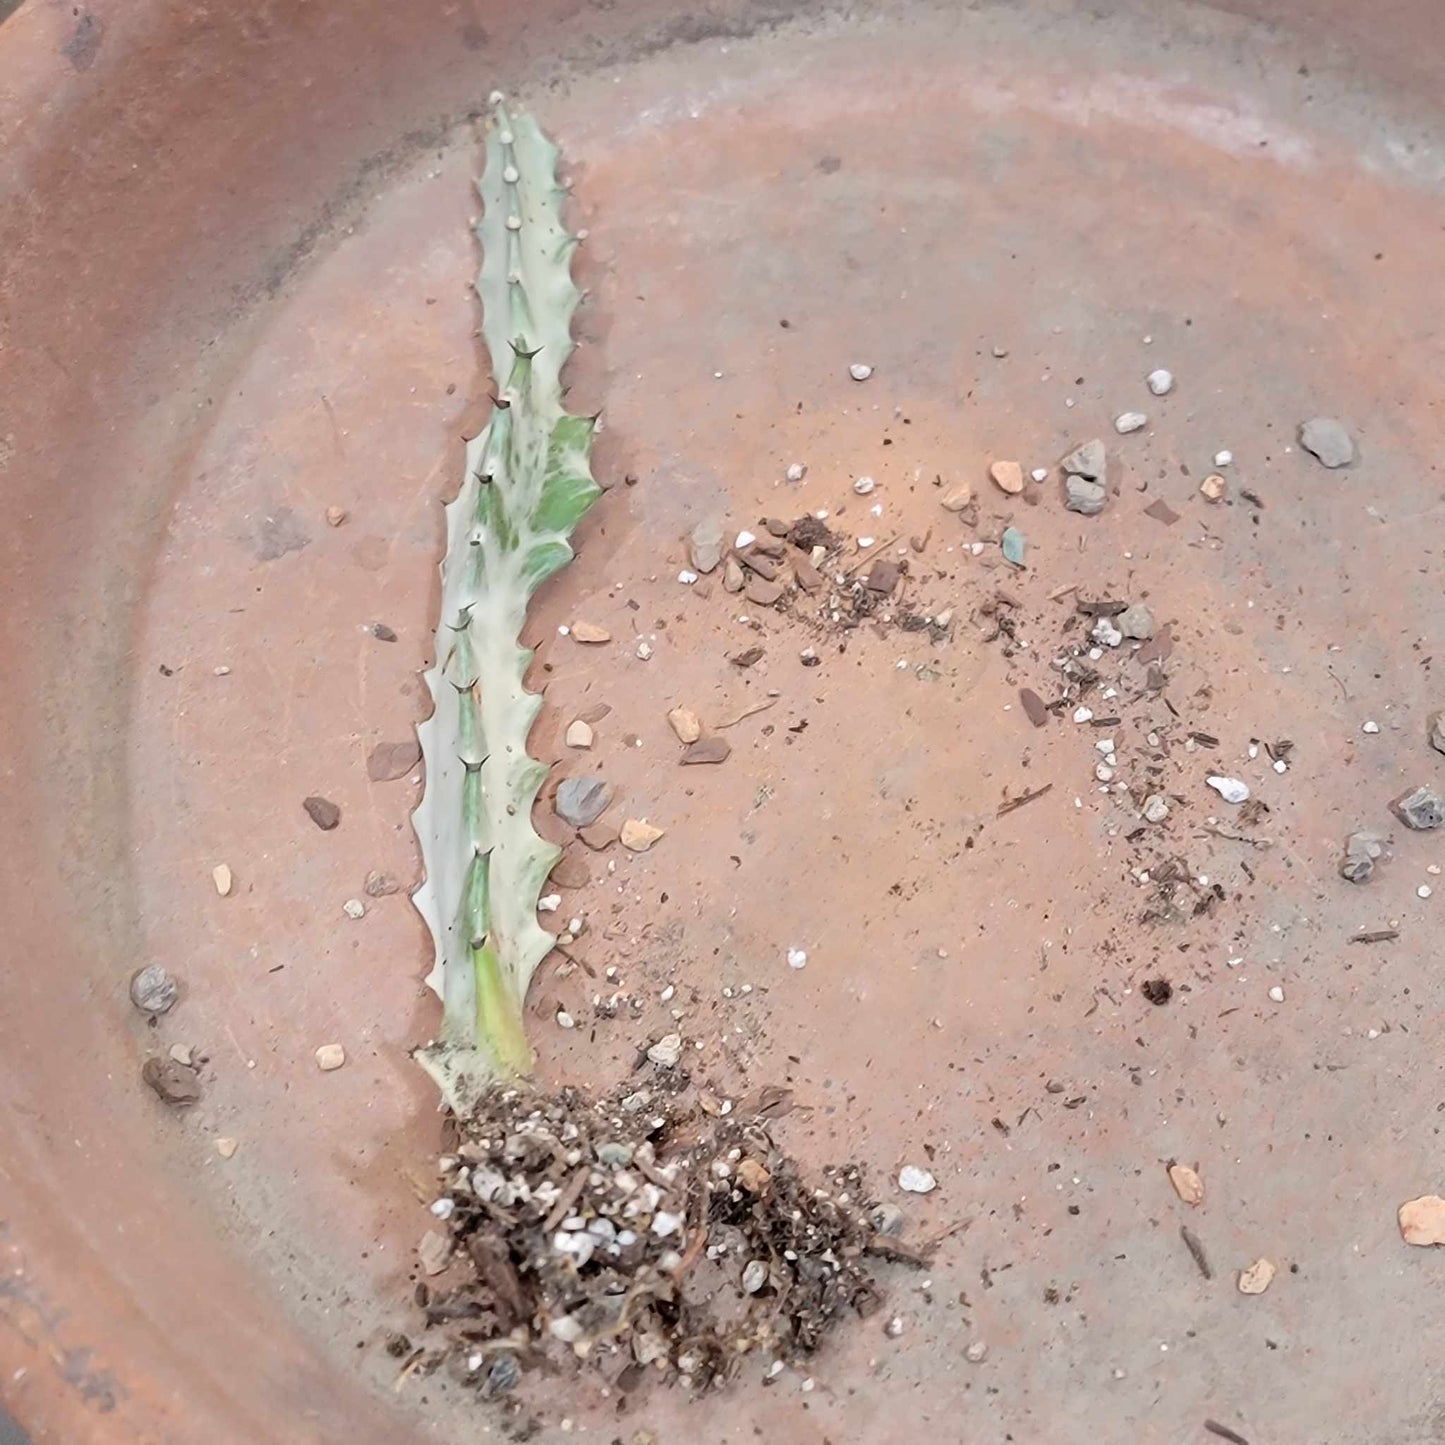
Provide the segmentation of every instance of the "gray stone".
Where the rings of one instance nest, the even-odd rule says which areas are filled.
[[[1103,441],[1096,438],[1080,446],[1070,453],[1061,461],[1060,466],[1065,473],[1074,476],[1079,476],[1095,481],[1100,481],[1104,477],[1106,465],[1106,453]]]
[[[1355,448],[1350,434],[1339,421],[1327,418],[1315,418],[1301,425],[1299,436],[1301,445],[1315,456],[1325,467],[1333,469],[1349,465],[1355,459]]]
[[[1095,515],[1103,511],[1107,500],[1107,488],[1100,482],[1072,474],[1065,479],[1065,509],[1087,516]]]
[[[1408,827],[1418,831],[1433,830],[1445,822],[1445,802],[1436,791],[1427,786],[1420,786],[1394,800],[1391,805],[1392,809]]]
[[[1371,878],[1376,860],[1382,856],[1384,849],[1384,840],[1375,835],[1365,832],[1354,832],[1346,840],[1345,855],[1340,865],[1340,875],[1352,883],[1363,884]]]
[[[1155,824],[1161,823],[1169,816],[1170,808],[1167,798],[1160,794],[1152,794],[1146,800],[1143,811],[1146,821]]]
[[[610,1141],[600,1145],[596,1151],[599,1162],[611,1168],[628,1168],[633,1161],[634,1151],[631,1145],[622,1142]]]
[[[130,995],[135,1008],[152,1015],[164,1014],[172,1008],[178,997],[178,985],[174,977],[161,965],[153,964],[139,970],[132,978],[130,986]]]
[[[721,524],[714,519],[707,519],[696,524],[689,535],[688,552],[692,568],[699,573],[706,574],[715,570],[722,558],[723,534]]]
[[[612,801],[612,789],[602,778],[582,776],[565,778],[555,792],[554,809],[558,817],[572,826],[582,828],[594,822]]]
[[[1151,639],[1155,635],[1156,625],[1152,612],[1146,604],[1140,603],[1131,606],[1115,618],[1115,625],[1125,638],[1143,641]]]
[[[1436,712],[1429,717],[1428,724],[1428,737],[1430,745],[1437,751],[1445,754],[1445,712]]]
[[[986,1341],[982,1340],[976,1340],[968,1345],[964,1352],[966,1360],[971,1363],[981,1363],[987,1358],[988,1348]]]
[[[1174,383],[1174,376],[1168,369],[1161,368],[1150,372],[1146,379],[1148,387],[1152,394],[1156,396],[1162,396],[1167,394],[1172,390]]]
[[[890,1237],[901,1237],[905,1224],[905,1213],[899,1206],[889,1203],[878,1203],[869,1213],[870,1222],[878,1233]]]
[[[1139,412],[1124,412],[1117,416],[1114,423],[1116,432],[1122,435],[1126,435],[1143,429],[1147,424],[1148,419],[1146,414]]]

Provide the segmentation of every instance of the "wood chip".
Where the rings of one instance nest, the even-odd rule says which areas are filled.
[[[578,621],[571,624],[570,635],[573,640],[581,644],[596,645],[604,644],[611,641],[611,633],[605,628],[587,621]]]
[[[1180,520],[1180,515],[1162,499],[1158,499],[1143,510],[1145,515],[1166,525],[1171,525]]]
[[[230,1159],[236,1154],[240,1142],[235,1138],[222,1136],[214,1139],[214,1146],[217,1153],[222,1159]]]
[[[336,1043],[329,1043],[318,1047],[315,1051],[315,1058],[318,1068],[324,1072],[334,1071],[341,1068],[347,1062],[344,1047]]]
[[[1025,687],[1019,690],[1020,702],[1031,724],[1037,728],[1045,726],[1050,716],[1048,708],[1039,695],[1034,690]]]
[[[228,865],[223,863],[215,866],[212,871],[213,882],[218,895],[222,897],[229,896],[233,888],[233,874]]]
[[[1277,1273],[1277,1268],[1269,1259],[1261,1257],[1239,1273],[1237,1284],[1239,1292],[1246,1295],[1258,1295],[1264,1293]]]
[[[747,718],[766,710],[775,705],[777,698],[770,697],[758,701],[745,707],[736,715],[718,724],[718,730],[729,728],[736,725]]]
[[[731,746],[726,740],[716,736],[711,736],[698,739],[686,747],[680,758],[680,765],[720,764],[726,760],[731,752]]]
[[[687,744],[695,743],[701,736],[702,724],[698,714],[687,707],[679,706],[668,712],[667,719],[672,730],[680,742]]]
[[[324,831],[334,830],[339,824],[341,817],[341,810],[335,803],[323,797],[311,796],[303,799],[303,808],[318,828]]]
[[[737,667],[744,669],[754,666],[764,655],[764,647],[755,645],[744,650],[732,656],[729,660]]]
[[[580,720],[590,725],[594,726],[607,717],[613,711],[612,706],[604,702],[595,704],[578,714]]]
[[[406,776],[417,766],[421,758],[420,744],[415,737],[399,742],[382,742],[373,747],[368,755],[366,766],[369,780],[373,782],[381,782],[397,780]]]
[[[594,734],[592,727],[586,722],[579,718],[573,721],[566,730],[565,741],[567,745],[576,749],[589,749],[593,746]]]
[[[1181,1226],[1180,1235],[1204,1279],[1213,1279],[1213,1271],[1201,1241],[1187,1226]]]
[[[623,846],[634,852],[647,852],[664,834],[665,830],[655,826],[645,820],[627,819],[622,825],[619,836]]]
[[[1175,1192],[1182,1201],[1192,1206],[1200,1206],[1204,1197],[1204,1183],[1197,1171],[1185,1164],[1174,1163],[1169,1166],[1168,1175]]]
[[[1445,1245],[1445,1199],[1438,1195],[1426,1195],[1411,1200],[1399,1207],[1398,1220],[1401,1236],[1407,1244],[1418,1246],[1432,1246]]]

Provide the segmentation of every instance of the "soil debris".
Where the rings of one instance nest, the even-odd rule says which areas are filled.
[[[181,1107],[196,1103],[202,1096],[201,1084],[194,1070],[178,1063],[171,1058],[152,1058],[144,1062],[141,1072],[142,1079],[165,1104]]]
[[[168,1012],[175,1004],[179,995],[179,987],[173,975],[160,964],[151,964],[137,971],[132,977],[129,990],[132,1003],[137,1009],[154,1017]]]
[[[592,747],[594,739],[594,732],[592,726],[578,717],[570,723],[566,731],[564,740],[567,746],[580,750],[586,750]]]
[[[570,635],[574,641],[586,645],[601,645],[611,641],[611,632],[604,627],[587,621],[578,621],[571,624]]]
[[[765,656],[763,646],[753,645],[731,656],[729,660],[738,668],[745,669],[752,667]]]
[[[341,819],[341,811],[338,805],[328,799],[318,796],[309,796],[303,800],[303,808],[317,827],[323,831],[331,831],[337,827]]]
[[[214,1147],[218,1155],[223,1159],[229,1159],[233,1157],[239,1148],[239,1141],[233,1137],[223,1136],[214,1139]]]
[[[594,851],[604,851],[619,840],[619,829],[610,823],[598,822],[579,829],[579,836],[584,844]]]
[[[585,1364],[626,1392],[649,1378],[703,1391],[724,1384],[753,1352],[784,1362],[810,1356],[843,1319],[876,1312],[883,1297],[869,1270],[867,1247],[875,1237],[863,1177],[854,1166],[826,1170],[820,1188],[804,1183],[796,1164],[777,1148],[764,1121],[740,1107],[727,1117],[712,1117],[679,1096],[645,1090],[595,1100],[569,1088],[552,1096],[509,1088],[486,1095],[446,1159],[435,1213],[446,1231],[418,1249],[421,1271],[447,1280],[417,1290],[431,1342],[419,1367],[428,1373],[443,1367],[484,1394],[500,1357],[543,1371]]]
[[[947,490],[939,500],[944,509],[952,513],[960,513],[969,507],[973,499],[971,486],[966,483],[958,483]]]
[[[330,1043],[319,1046],[316,1050],[314,1055],[317,1066],[321,1071],[326,1072],[334,1071],[343,1067],[346,1062],[346,1054],[343,1046],[337,1043]]]

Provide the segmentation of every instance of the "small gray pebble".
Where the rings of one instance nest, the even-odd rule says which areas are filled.
[[[153,964],[139,970],[133,977],[130,986],[130,997],[136,1008],[153,1016],[167,1013],[178,999],[178,985],[174,977],[161,965]]]
[[[1376,860],[1382,856],[1384,840],[1368,832],[1354,832],[1346,840],[1345,855],[1340,867],[1341,876],[1352,883],[1363,884],[1372,877]]]
[[[1151,393],[1156,396],[1162,396],[1167,394],[1172,390],[1174,383],[1174,376],[1169,370],[1161,368],[1149,373],[1146,382]]]
[[[1139,412],[1124,412],[1117,416],[1114,423],[1115,429],[1121,435],[1129,434],[1143,429],[1147,424],[1148,419],[1146,414]]]
[[[1060,466],[1066,474],[1083,477],[1093,481],[1100,481],[1104,477],[1106,462],[1106,453],[1103,441],[1095,438],[1079,446],[1061,461]]]
[[[1068,475],[1065,484],[1065,505],[1068,510],[1087,516],[1095,515],[1103,511],[1107,500],[1107,491],[1103,483],[1078,475]]]
[[[1392,801],[1391,807],[1405,824],[1412,829],[1421,831],[1437,829],[1445,820],[1445,801],[1429,786],[1420,786]]]
[[[521,1376],[520,1368],[515,1357],[510,1354],[504,1353],[498,1355],[492,1360],[481,1388],[482,1395],[486,1398],[493,1398],[508,1393],[519,1383]]]
[[[976,1340],[969,1344],[964,1351],[965,1359],[971,1363],[981,1363],[987,1358],[988,1350],[987,1342],[980,1340]]]
[[[1115,618],[1115,625],[1125,638],[1142,641],[1152,639],[1156,629],[1155,619],[1147,604],[1138,603],[1131,606]]]
[[[689,559],[694,570],[702,574],[710,573],[718,566],[722,556],[723,534],[721,523],[714,519],[706,519],[696,524],[690,534],[688,544]]]
[[[1161,823],[1168,817],[1170,810],[1168,801],[1162,794],[1152,794],[1146,800],[1143,811],[1144,817],[1148,822],[1156,824]]]
[[[1430,715],[1428,722],[1428,739],[1431,747],[1440,753],[1445,753],[1445,712],[1437,712]]]
[[[891,1203],[880,1203],[870,1211],[869,1218],[875,1230],[880,1234],[891,1237],[901,1237],[905,1224],[905,1214],[901,1208]]]
[[[612,790],[605,780],[599,777],[582,776],[565,778],[557,789],[554,805],[556,815],[573,827],[587,827],[597,819],[611,802]]]
[[[1301,445],[1315,456],[1325,467],[1333,469],[1349,465],[1355,459],[1355,448],[1349,433],[1339,421],[1328,418],[1315,418],[1301,425],[1299,436]]]

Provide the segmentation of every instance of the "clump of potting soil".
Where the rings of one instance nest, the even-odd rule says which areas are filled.
[[[773,1142],[768,1121],[792,1108],[790,1091],[768,1087],[729,1108],[710,1097],[667,1092],[667,1070],[658,1070],[663,1087],[638,1088],[595,1100],[572,1088],[550,1095],[519,1087],[492,1090],[457,1132],[455,1147],[442,1161],[434,1231],[423,1244],[417,1297],[425,1318],[422,1338],[399,1349],[413,1369],[447,1369],[486,1397],[505,1394],[531,1369],[569,1365],[595,1369],[624,1393],[652,1379],[700,1390],[721,1385],[753,1354],[785,1362],[814,1353],[840,1322],[876,1311],[884,1298],[871,1269],[878,1257],[922,1265],[927,1254],[875,1231],[861,1171],[855,1165],[826,1170],[813,1182]]]

